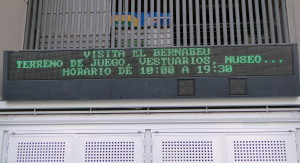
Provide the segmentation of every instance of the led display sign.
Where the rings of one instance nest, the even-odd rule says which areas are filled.
[[[296,44],[285,44],[283,45],[262,45],[240,46],[213,46],[191,47],[142,48],[120,49],[47,50],[23,51],[8,51],[4,53],[3,99],[8,101],[13,100],[86,100],[113,99],[161,99],[184,98],[211,98],[238,97],[293,97],[299,95],[299,72],[298,49]]]
[[[8,80],[54,80],[77,79],[104,79],[127,78],[159,78],[182,77],[207,77],[230,76],[261,76],[284,75],[289,75],[293,74],[292,54],[292,49],[288,46],[278,47],[266,46],[250,47],[214,47],[192,48],[163,48],[151,49],[95,50],[57,51],[51,51],[13,52],[9,54],[9,61]]]

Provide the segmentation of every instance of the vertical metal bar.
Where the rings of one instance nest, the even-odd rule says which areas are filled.
[[[157,24],[157,45],[160,45],[161,43],[161,0],[157,0],[157,21],[158,19]]]
[[[229,0],[229,12],[230,26],[230,39],[231,45],[234,45],[235,43],[234,27],[233,12],[233,4],[232,0]]]
[[[91,47],[90,44],[91,46],[90,41],[90,33],[91,33],[90,29],[91,17],[92,19],[91,14],[92,11],[91,6],[91,1],[93,0],[86,0],[87,2],[87,11],[86,26],[86,44],[85,48],[89,48]]]
[[[111,19],[111,12],[110,14],[111,10],[110,12],[111,6],[111,0],[107,0],[106,3],[106,17],[105,32],[105,48],[108,48],[109,43],[110,27],[110,22],[114,23],[115,19],[114,16],[112,20]]]
[[[148,0],[144,0],[144,47],[147,47],[148,43]]]
[[[196,36],[197,46],[200,46],[201,42],[200,37],[200,14],[199,9],[200,11],[199,1],[197,0],[195,1],[196,13]]]
[[[222,0],[222,16],[223,32],[223,40],[224,40],[223,44],[226,45],[228,44],[228,40],[227,27],[227,18],[226,14],[227,14],[226,10],[227,6],[226,8],[226,4],[225,0]]]
[[[183,27],[183,46],[187,46],[187,19],[186,8],[187,10],[186,5],[186,0],[182,0],[182,11]]]
[[[125,34],[124,41],[124,47],[127,48],[128,46],[128,13],[129,9],[128,0],[126,0],[124,1],[125,5],[125,23],[124,21],[125,26],[124,33],[125,31],[124,36]]]
[[[269,16],[270,29],[271,39],[271,43],[274,44],[276,43],[275,33],[274,24],[274,20],[273,9],[273,5],[272,1],[274,0],[268,0],[268,8],[269,14],[268,12]]]
[[[131,44],[130,42],[131,47],[132,47],[136,46],[134,45],[134,41],[136,36],[135,29],[134,31],[135,27],[135,21],[134,23],[135,19],[134,20],[135,16],[135,0],[131,0]]]
[[[171,36],[170,34],[171,38],[170,37],[171,41],[172,42],[170,42],[173,47],[174,43],[174,21],[173,23],[174,19],[173,20],[174,16],[174,10],[173,6],[174,8],[173,0],[170,0],[169,3],[170,8],[169,6],[170,12],[169,10],[170,16],[170,28]]]
[[[219,4],[219,0],[215,0],[215,8],[216,22],[216,29],[217,41],[217,45],[221,45],[221,36],[220,29],[221,31],[220,22],[220,18],[219,9],[220,11]]]
[[[190,42],[190,46],[193,46],[194,44],[194,26],[193,17],[194,19],[193,12],[193,0],[189,0],[189,21],[190,39],[189,37]]]
[[[93,23],[93,27],[92,30],[93,28],[92,39],[92,48],[96,48],[95,44],[96,42],[96,34],[97,26],[96,28],[97,16],[97,12],[98,0],[94,0],[93,7],[93,21],[92,25]]]
[[[144,153],[151,153],[152,151],[152,133],[151,129],[146,129],[144,133]],[[146,154],[144,158],[145,162],[144,160],[144,163],[152,163],[152,156],[148,154]]]
[[[176,0],[176,35],[177,39],[176,37],[177,46],[181,46],[181,40],[180,33],[181,35],[180,31],[181,33],[180,24],[180,14],[181,16],[180,8],[180,4],[179,0]]]
[[[269,36],[268,31],[269,33],[268,28],[267,19],[266,8],[266,4],[265,0],[261,0],[262,11],[263,23],[263,27],[264,31],[263,32],[264,38],[264,42],[265,44],[269,44]]]
[[[41,21],[42,23],[42,11],[44,0],[37,1],[39,2],[38,14],[38,18],[36,30],[37,30],[36,32],[35,45],[35,49],[40,49],[41,30],[42,26],[41,23],[42,25]]]
[[[34,49],[34,37],[36,33],[35,33],[37,26],[36,27],[37,19],[37,9],[38,11],[37,4],[37,0],[34,0],[33,9],[32,20],[30,34],[30,40],[29,49]]]
[[[78,14],[79,10],[79,0],[75,0],[75,9],[74,22],[74,26],[73,33],[74,31],[73,38],[73,48],[77,48],[77,44],[78,32],[79,24],[78,26],[79,19],[78,15],[80,14]]]
[[[141,28],[142,22],[139,20],[142,20],[141,5],[141,1],[143,0],[137,0],[138,2],[138,10],[137,8],[138,12],[138,21],[139,19],[138,25],[137,40],[137,47],[141,47]]]
[[[282,33],[281,24],[280,17],[279,4],[278,0],[275,0],[275,9],[276,21],[277,35],[278,39],[277,43],[282,43]]]
[[[79,44],[80,42],[79,47],[81,49],[83,48],[84,36],[83,37],[84,30],[85,14],[85,0],[81,0],[81,12],[80,19],[81,17],[80,22],[80,37]]]
[[[118,43],[117,47],[119,48],[121,47],[122,39],[122,10],[123,0],[119,0],[118,3],[118,35],[117,39]]]
[[[150,30],[151,28],[150,39],[151,39],[150,44],[152,46],[154,46],[154,0],[150,0]],[[158,36],[156,33],[157,37],[159,37]],[[156,42],[157,40],[157,39],[156,37]],[[159,43],[156,44],[159,45]]]
[[[0,162],[7,162],[8,150],[7,146],[8,148],[10,134],[8,130],[3,130],[0,133],[2,134],[0,135],[1,141],[1,149],[2,149],[0,153]]]
[[[290,39],[289,37],[288,22],[287,11],[286,0],[281,0],[282,18],[283,16],[283,30],[284,38],[283,42],[285,43],[289,43],[290,42],[289,39]]]
[[[256,26],[256,30],[257,34],[258,44],[261,44],[262,43],[261,30],[261,25],[260,16],[259,5],[258,0],[255,0],[255,10]]]
[[[244,40],[244,44],[248,44],[248,31],[247,22],[248,24],[247,20],[247,16],[246,5],[246,0],[242,0],[242,9],[243,25],[243,30]]]
[[[65,1],[59,0],[60,4],[59,5],[59,16],[58,27],[59,25],[58,29],[59,27],[58,32],[58,37],[57,44],[59,39],[59,44],[57,45],[57,49],[61,49],[63,47],[61,46],[63,41],[64,36],[62,30],[63,32],[62,28],[64,27],[64,23],[62,23],[63,16],[64,16],[63,12],[64,4],[68,1]]]
[[[88,16],[87,17],[88,13],[87,2],[90,0],[84,0],[84,16],[83,23],[82,27],[83,26],[82,30],[83,34],[82,41],[82,48],[87,48],[88,46],[88,42],[87,37],[88,33],[87,26],[88,20],[87,22]]]
[[[251,38],[251,44],[255,44],[255,38],[254,27],[253,12],[253,7],[252,0],[248,0],[249,12],[248,11],[249,15],[250,30]]]
[[[206,17],[206,0],[202,0],[202,19],[203,23],[202,21],[203,27],[203,44],[206,45],[207,45],[207,32]]]
[[[52,2],[50,6],[50,17],[49,21],[50,23],[48,27],[49,28],[48,35],[48,42],[47,49],[51,49],[52,37],[52,32],[53,26],[52,28],[53,18],[55,7],[53,7],[57,5],[55,5],[57,1],[58,0],[51,0]]]
[[[240,46],[241,42],[241,36],[240,21],[240,13],[239,6],[240,8],[239,4],[239,0],[235,0],[235,9],[236,23],[237,37],[237,44],[239,44]]]
[[[210,45],[214,45],[214,23],[213,8],[213,4],[212,0],[209,0],[209,19],[210,33]]]
[[[59,8],[58,17],[57,23],[58,21],[57,35],[56,33],[57,37],[57,41],[56,39],[57,45],[57,49],[60,49],[61,48],[62,36],[63,38],[62,33],[62,27],[64,24],[62,22],[63,13],[64,1],[59,0],[59,5],[58,3],[59,7],[58,5]]]
[[[58,43],[57,45],[58,41],[59,26],[59,22],[60,8],[61,5],[60,4],[61,0],[57,0],[57,3],[55,7],[56,8],[55,15],[55,21],[54,36],[54,49],[57,49],[58,47]]]
[[[30,0],[28,1],[27,10],[27,14],[26,21],[25,32],[24,43],[23,48],[26,49],[30,48],[29,45],[30,38],[30,34],[29,32],[32,27],[31,25],[32,19],[31,14],[33,9],[32,2],[33,1],[37,1],[35,0]]]
[[[167,34],[167,23],[168,25],[167,20],[167,0],[163,0],[164,4],[163,2],[164,17],[164,25],[163,23],[164,31],[164,45],[167,46],[167,39],[168,41]]]
[[[60,23],[60,30],[61,28],[60,32],[61,30],[60,37],[60,49],[65,48],[65,35],[66,37],[65,30],[65,26],[68,25],[64,22],[66,22],[66,15],[67,1],[63,1],[61,0],[62,2],[61,1],[62,5],[62,15]]]
[[[47,22],[49,22],[48,15],[48,8],[49,10],[48,1],[50,0],[44,0],[45,2],[43,6],[44,6],[43,9],[43,23],[42,28],[43,32],[42,30],[42,35],[41,48],[42,50],[45,49],[46,32],[47,26]]]
[[[115,36],[116,30],[115,22],[116,14],[116,1],[118,0],[112,0],[112,18],[111,22],[112,24],[111,39],[111,48],[114,48],[115,46],[115,40],[116,34]],[[99,41],[100,43],[100,40]]]
[[[106,11],[103,10],[107,7],[104,6],[104,1],[102,0],[100,0],[99,9],[99,30],[98,41],[98,45],[99,43],[98,47],[101,48],[103,47],[103,30],[105,30],[105,25],[109,25],[104,23],[103,24],[103,19]]]
[[[72,22],[73,10],[73,0],[69,0],[68,16],[68,27],[67,34],[68,32],[67,44],[67,48],[70,48],[71,36],[73,34],[72,29],[73,28],[75,27],[72,25],[73,21]]]

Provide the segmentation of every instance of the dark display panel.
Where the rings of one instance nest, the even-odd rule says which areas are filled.
[[[186,48],[174,48],[120,49],[75,50],[53,51],[8,51],[4,52],[3,100],[10,101],[49,100],[90,100],[113,99],[162,99],[185,98],[214,98],[237,97],[294,97],[299,95],[299,73],[298,48],[296,44],[286,44],[282,45],[225,46],[221,46]]]
[[[208,77],[231,76],[268,76],[289,75],[293,75],[293,69],[292,46],[240,46],[222,47],[177,48],[137,49],[78,50],[56,51],[22,51],[9,53],[8,76],[8,80],[57,80],[80,79],[109,79],[132,78],[163,78],[186,77]]]

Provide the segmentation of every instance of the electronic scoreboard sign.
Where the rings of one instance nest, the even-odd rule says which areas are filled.
[[[4,70],[3,99],[8,100],[44,100],[115,99],[166,98],[237,97],[298,96],[299,77],[297,45],[270,45],[268,46],[227,46],[147,48],[123,49],[98,49],[76,50],[34,51],[6,51],[4,57]]]

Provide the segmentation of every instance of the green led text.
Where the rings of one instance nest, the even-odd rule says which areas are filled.
[[[27,69],[28,67],[28,69],[43,68],[59,68],[63,66],[63,61],[61,60],[34,60],[26,61],[22,60],[24,61],[16,61],[17,67],[19,69],[23,68]]]
[[[262,61],[262,57],[259,55],[248,55],[246,56],[225,56],[225,63],[228,64],[226,63],[233,64],[238,64],[242,63],[243,64],[248,63],[246,64],[261,63]]]

